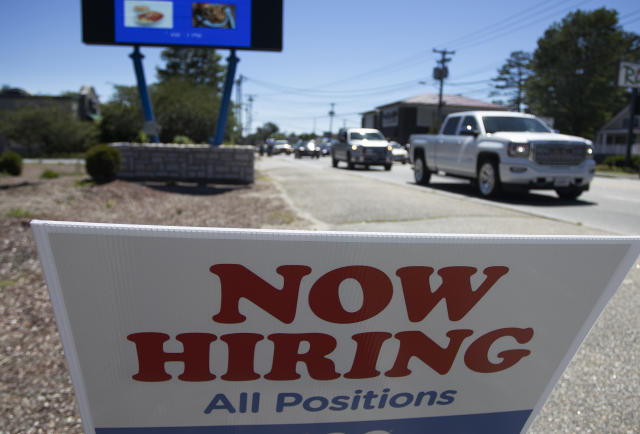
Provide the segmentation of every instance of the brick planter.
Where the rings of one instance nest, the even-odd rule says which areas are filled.
[[[110,145],[118,149],[122,156],[122,166],[117,178],[131,180],[162,181],[180,181],[204,183],[212,183],[251,184],[254,180],[254,148],[250,146],[229,146],[211,147],[206,145],[148,144],[114,143]]]

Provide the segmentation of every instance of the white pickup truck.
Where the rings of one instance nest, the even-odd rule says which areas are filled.
[[[425,185],[429,182],[431,173],[443,172],[447,175],[469,179],[476,184],[479,194],[484,197],[494,196],[502,190],[554,189],[561,199],[574,200],[587,189],[595,173],[592,142],[583,138],[555,133],[543,122],[532,115],[502,111],[470,111],[450,114],[445,120],[438,135],[416,134],[410,136],[410,154],[416,183]]]

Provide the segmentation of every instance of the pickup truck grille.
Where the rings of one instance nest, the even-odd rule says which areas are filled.
[[[573,166],[581,164],[585,160],[587,153],[587,148],[584,144],[578,143],[557,142],[555,143],[534,143],[534,161],[538,164],[542,165],[565,166]]]
[[[364,155],[369,158],[380,159],[384,160],[386,157],[387,153],[387,149],[384,147],[365,147],[364,150]]]

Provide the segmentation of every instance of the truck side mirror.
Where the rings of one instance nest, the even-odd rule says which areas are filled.
[[[459,132],[459,135],[472,136],[477,137],[480,133],[479,129],[478,128],[474,128],[470,125],[466,125],[468,126],[464,126]]]

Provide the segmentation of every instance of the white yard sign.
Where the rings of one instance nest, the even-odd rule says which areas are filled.
[[[640,249],[639,238],[517,237],[286,232],[64,223],[36,221],[32,224],[86,431],[99,434],[208,433],[517,433],[527,429],[580,344],[637,257]]]

